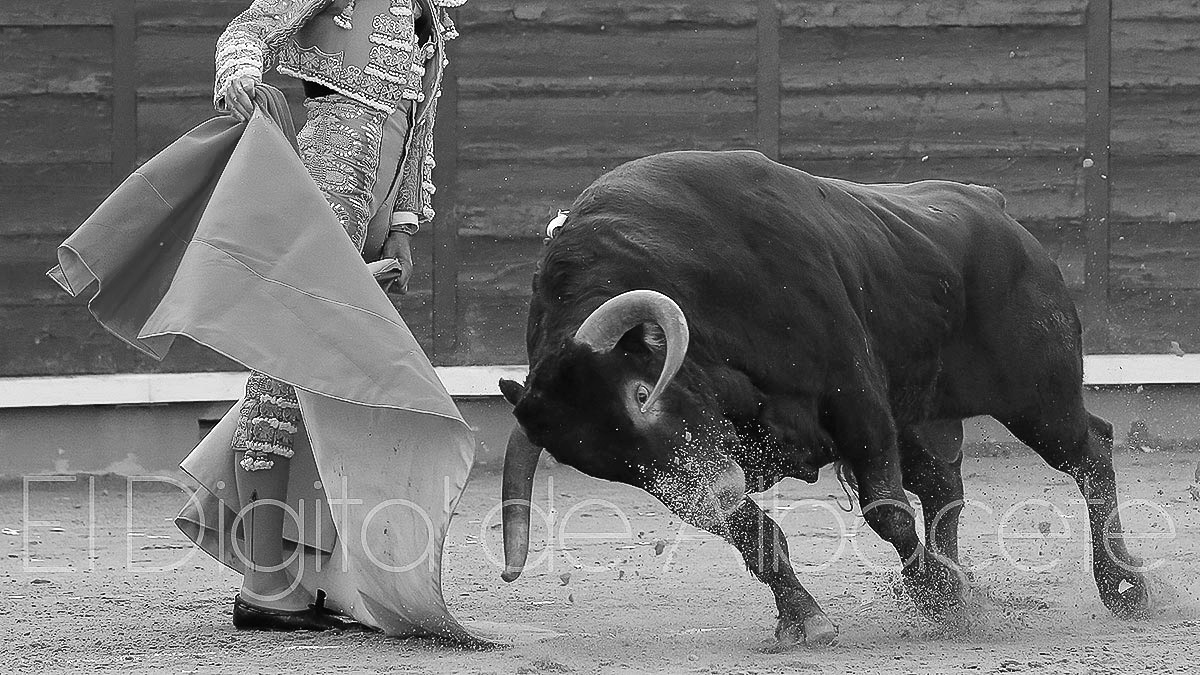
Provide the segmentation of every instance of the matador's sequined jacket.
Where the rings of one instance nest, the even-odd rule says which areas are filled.
[[[214,104],[220,107],[221,93],[230,80],[247,75],[261,81],[263,72],[274,65],[283,74],[318,83],[374,109],[392,113],[405,99],[415,102],[414,121],[402,162],[400,191],[393,211],[417,213],[422,222],[432,219],[433,130],[443,70],[447,64],[444,44],[458,35],[444,8],[462,5],[466,0],[254,0],[251,6],[234,19],[217,42]],[[414,21],[413,6],[420,6],[422,18]]]

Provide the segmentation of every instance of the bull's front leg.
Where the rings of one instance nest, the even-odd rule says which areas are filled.
[[[750,499],[746,497],[735,511],[727,516],[725,537],[740,551],[748,568],[756,578],[769,586],[775,597],[779,615],[775,633],[777,649],[787,649],[802,641],[811,646],[831,645],[837,638],[838,629],[826,616],[810,593],[801,585],[790,562],[787,541],[779,526]]]
[[[882,405],[870,405],[869,389],[867,399],[847,397],[831,406],[838,451],[849,464],[858,484],[860,506],[866,523],[884,540],[893,545],[900,557],[905,585],[918,608],[929,617],[940,620],[947,618],[962,603],[966,576],[954,561],[928,550],[918,538],[914,511],[904,491],[896,429],[887,408]]]
[[[775,596],[779,617],[776,632],[778,650],[787,649],[802,641],[810,645],[828,645],[837,638],[837,629],[799,582],[791,565],[786,540],[780,528],[747,495],[745,474],[740,465],[722,453],[691,456],[683,464],[685,471],[661,473],[648,482],[647,489],[686,523],[724,538],[738,549],[750,571],[761,581],[769,586]]]

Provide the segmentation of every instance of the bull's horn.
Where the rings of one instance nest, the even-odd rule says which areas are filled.
[[[519,424],[511,432],[507,445],[503,470],[502,501],[503,536],[506,568],[501,576],[504,581],[511,582],[518,578],[523,570],[528,555],[532,489],[541,449],[531,443]]]
[[[576,333],[575,339],[596,349],[604,351],[611,350],[628,330],[643,323],[655,323],[663,330],[666,338],[666,354],[663,369],[650,395],[640,409],[644,412],[659,399],[682,365],[689,344],[689,330],[683,311],[672,299],[661,293],[650,290],[634,290],[623,293],[608,300],[587,317]]]

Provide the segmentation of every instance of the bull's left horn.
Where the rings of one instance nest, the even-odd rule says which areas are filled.
[[[521,575],[528,556],[533,482],[541,450],[530,441],[519,423],[510,434],[505,455],[502,486],[502,508],[503,538],[506,570],[501,574],[503,581],[512,582]]]
[[[641,408],[644,412],[659,399],[682,365],[689,344],[689,330],[683,311],[671,298],[659,292],[650,290],[634,290],[623,293],[608,300],[588,316],[575,334],[575,339],[598,350],[607,351],[612,349],[626,332],[638,325],[646,323],[654,323],[662,329],[666,338],[666,354],[663,369],[651,393]]]

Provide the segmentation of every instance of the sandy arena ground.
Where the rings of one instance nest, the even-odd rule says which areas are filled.
[[[470,484],[448,538],[444,588],[449,605],[460,619],[518,623],[556,632],[552,637],[490,652],[455,651],[426,642],[359,634],[269,634],[236,632],[230,624],[231,602],[240,578],[191,548],[170,522],[185,496],[135,485],[132,511],[124,479],[96,480],[95,549],[89,550],[88,482],[33,485],[28,495],[28,518],[20,485],[0,491],[0,584],[0,667],[3,671],[550,673],[678,672],[683,673],[1200,673],[1200,503],[1195,488],[1198,455],[1167,452],[1118,457],[1123,500],[1145,500],[1125,509],[1127,529],[1142,534],[1129,547],[1159,567],[1152,573],[1156,608],[1148,621],[1115,620],[1099,602],[1087,558],[1086,518],[1074,487],[1024,450],[1010,457],[970,458],[964,464],[968,498],[975,500],[964,515],[962,543],[965,560],[974,570],[983,604],[975,634],[953,636],[915,615],[906,597],[895,592],[895,556],[856,517],[837,510],[842,488],[829,476],[812,486],[789,480],[762,498],[790,537],[792,558],[802,579],[842,631],[834,648],[767,654],[776,617],[769,590],[748,575],[734,549],[681,524],[641,491],[593,480],[561,467],[539,473],[536,500],[554,499],[553,549],[545,553],[546,527],[535,532],[534,567],[511,586],[498,578],[499,527],[484,518],[499,499],[499,477],[482,475]],[[629,529],[611,507],[592,498],[622,507]]]

